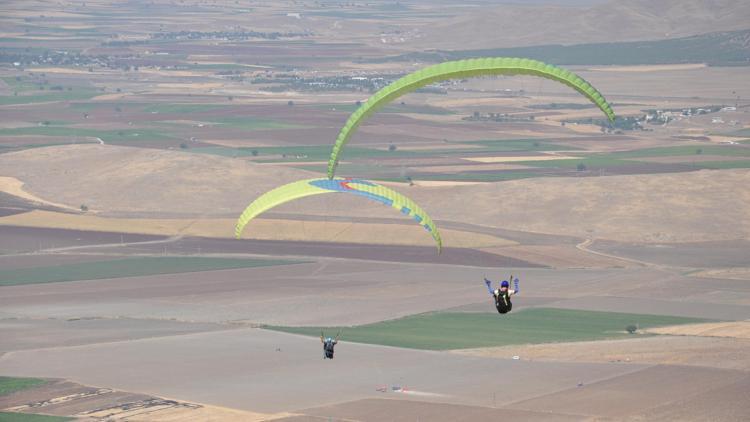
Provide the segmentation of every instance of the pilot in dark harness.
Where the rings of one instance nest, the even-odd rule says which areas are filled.
[[[326,359],[334,359],[334,348],[338,341],[340,335],[340,331],[337,335],[335,339],[333,339],[330,337],[325,337],[322,331],[320,339],[323,344],[323,349],[324,353],[323,358]]]
[[[492,282],[485,278],[484,280],[490,294],[493,296],[498,313],[505,314],[512,310],[512,303],[510,297],[511,296],[519,293],[519,282],[518,278],[513,279],[512,274],[510,279],[514,281],[514,289],[509,289],[509,283],[507,280],[503,280],[500,284],[499,289],[493,290],[491,286]]]

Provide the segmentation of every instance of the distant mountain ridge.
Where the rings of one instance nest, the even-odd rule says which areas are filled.
[[[738,31],[717,32],[674,39],[647,41],[579,44],[570,46],[556,45],[545,45],[524,47],[445,51],[440,50],[417,53],[409,53],[382,59],[382,61],[397,61],[416,60],[430,62],[438,62],[479,57],[528,57],[553,64],[566,65],[640,65],[663,64],[702,63],[717,66],[750,66],[750,29]]]
[[[725,32],[750,29],[750,1],[744,0],[620,0],[592,6],[567,7],[544,5],[497,5],[484,7],[478,12],[460,16],[421,29],[423,35],[404,44],[406,50],[437,48],[449,50],[462,49],[476,49],[520,47],[555,44],[565,45],[633,41],[658,40],[687,37],[706,33]]]

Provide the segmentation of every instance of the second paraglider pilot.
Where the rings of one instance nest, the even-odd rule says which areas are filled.
[[[510,280],[512,280],[514,284],[514,289],[509,289],[509,280],[502,280],[498,289],[492,289],[492,281],[485,278],[484,280],[489,292],[493,297],[497,311],[501,314],[505,314],[511,311],[512,307],[512,303],[510,297],[511,296],[519,293],[519,279],[515,277],[515,280],[511,274]]]

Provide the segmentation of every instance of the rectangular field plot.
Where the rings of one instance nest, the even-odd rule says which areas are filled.
[[[184,273],[244,268],[302,263],[302,261],[280,260],[252,259],[213,258],[203,257],[138,257],[105,261],[80,263],[43,267],[6,270],[0,270],[0,286],[84,280],[104,279],[166,274]]]
[[[47,383],[46,380],[35,378],[21,378],[0,376],[0,396],[11,394],[15,392],[35,387]]]
[[[7,422],[58,422],[71,421],[75,418],[35,414],[15,413],[11,412],[0,412],[0,421]]]
[[[443,312],[422,314],[368,325],[349,327],[285,327],[269,326],[264,328],[292,333],[314,336],[319,336],[322,329],[327,336],[333,336],[340,330],[345,341],[419,349],[444,350],[524,344],[581,341],[618,338],[640,335],[627,333],[626,326],[633,325],[640,328],[701,322],[706,320],[680,317],[540,308],[534,308],[500,316],[495,313],[457,313]]]

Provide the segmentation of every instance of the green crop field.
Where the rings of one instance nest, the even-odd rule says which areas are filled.
[[[750,160],[741,160],[737,161],[719,161],[705,162],[701,162],[694,164],[698,167],[702,169],[731,169],[750,168]]]
[[[21,378],[0,376],[0,396],[7,395],[19,391],[35,387],[47,383],[46,380],[34,378]]]
[[[8,395],[14,393],[46,384],[46,380],[34,378],[21,378],[0,376],[0,396]],[[0,412],[0,421],[7,422],[57,422],[73,420],[73,418],[54,416],[5,412]]]
[[[192,148],[191,151],[195,152],[234,157],[255,155],[259,158],[258,162],[289,162],[326,161],[330,158],[331,150],[331,145],[314,145],[310,146],[261,147],[253,148],[202,147]],[[421,153],[412,151],[394,151],[380,150],[357,147],[347,147],[343,153],[344,159],[367,158],[382,158],[386,157],[391,158],[414,157],[422,155]]]
[[[634,336],[626,332],[627,325],[636,325],[641,328],[701,322],[706,321],[701,319],[665,316],[541,308],[534,308],[500,316],[488,305],[487,313],[463,313],[441,312],[422,314],[367,325],[350,327],[289,327],[267,326],[267,329],[318,337],[323,329],[327,335],[332,335],[341,330],[343,341],[432,350],[444,350],[524,344],[531,344],[625,338]]]
[[[695,146],[683,146],[671,147],[651,148],[605,154],[607,157],[616,158],[634,158],[657,157],[675,156],[698,155],[702,154],[707,155],[750,157],[750,149],[741,146],[723,145],[697,145]]]
[[[27,95],[12,95],[0,96],[0,105],[7,105],[26,104],[59,101],[71,101],[88,99],[98,95],[98,92],[89,88],[76,88],[71,91],[51,91],[47,90],[43,91],[37,91],[38,93]]]
[[[306,261],[249,259],[213,258],[201,257],[138,257],[115,260],[69,264],[45,267],[0,270],[0,286],[86,280],[120,278],[164,274],[171,274],[269,266],[280,265],[298,264]]]
[[[306,128],[307,126],[281,121],[268,119],[254,118],[247,116],[241,116],[237,117],[230,117],[212,118],[207,120],[220,126],[229,128],[247,130],[287,129]]]
[[[73,127],[48,125],[50,126],[40,126],[0,129],[0,136],[31,135],[78,138],[79,137],[93,137],[102,139],[105,142],[132,142],[162,140],[171,140],[175,139],[164,131],[156,129],[142,128],[118,130],[100,130],[85,128],[79,128]]]
[[[17,92],[34,91],[38,90],[39,84],[28,78],[24,78],[19,76],[18,78],[10,77],[4,77],[0,78],[4,83]]]
[[[75,418],[57,416],[53,416],[37,414],[14,413],[10,412],[0,412],[0,421],[5,422],[58,422],[71,421]]]

